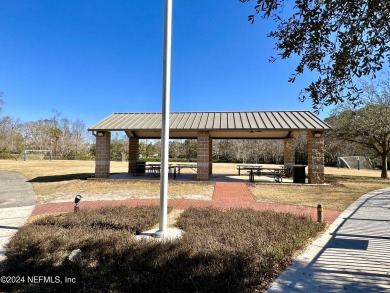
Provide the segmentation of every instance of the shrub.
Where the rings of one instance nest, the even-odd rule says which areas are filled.
[[[0,159],[3,160],[16,160],[20,158],[21,156],[22,158],[21,154],[17,154],[5,153],[0,153]]]
[[[229,291],[234,292],[262,290],[290,263],[296,250],[300,249],[307,243],[308,239],[315,236],[323,229],[324,225],[315,223],[305,218],[287,214],[271,212],[258,212],[251,209],[232,209],[225,212],[221,210],[213,208],[200,209],[194,208],[183,213],[177,223],[179,227],[187,232],[185,240],[187,245],[191,250],[193,257],[199,259],[197,270],[198,277],[190,282],[195,283],[194,291],[200,288],[212,291]]]
[[[121,207],[119,208],[107,208],[96,211],[45,217],[23,227],[10,242],[8,253],[8,265],[4,275],[19,276],[55,276],[76,278],[76,283],[50,284],[45,283],[16,285],[6,290],[22,292],[132,292],[245,292],[262,291],[291,262],[295,251],[302,248],[311,237],[315,237],[325,226],[300,217],[272,212],[259,212],[249,209],[237,209],[224,211],[213,208],[194,208],[183,212],[177,221],[177,226],[186,232],[182,238],[173,242],[136,241],[133,233],[138,229],[146,229],[157,223],[158,207],[140,207],[132,209]],[[82,254],[80,263],[70,263],[67,257],[71,251],[79,248]]]

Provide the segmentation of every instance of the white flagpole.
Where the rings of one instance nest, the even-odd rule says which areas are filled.
[[[162,115],[161,160],[160,196],[160,217],[159,230],[155,233],[158,235],[163,235],[167,228],[167,217],[168,195],[168,169],[169,147],[169,126],[170,104],[170,92],[171,70],[171,48],[172,26],[172,0],[165,0],[165,13],[164,46],[163,78],[162,105]]]

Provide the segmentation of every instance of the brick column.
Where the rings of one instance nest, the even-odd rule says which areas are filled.
[[[210,140],[209,133],[206,131],[199,131],[198,133],[197,144],[197,180],[203,181],[207,181],[209,180],[210,168]]]
[[[315,184],[323,184],[325,180],[324,175],[324,161],[325,163],[324,154],[324,135],[325,134],[321,133],[320,137],[315,137],[315,133],[319,132],[309,131],[307,133],[307,138],[308,160],[308,183]]]
[[[132,137],[130,138],[129,139],[129,159],[128,172],[131,173],[133,172],[135,168],[135,164],[139,159],[139,138],[136,138]]]
[[[290,167],[291,169],[291,170],[293,173],[293,167],[295,164],[295,138],[293,137],[291,138],[284,139],[284,166],[285,168]],[[292,175],[292,174],[291,172],[291,177]]]
[[[98,178],[108,178],[110,174],[110,151],[111,133],[107,131],[103,131],[104,136],[96,136],[96,146],[95,169],[95,177]]]
[[[212,170],[213,162],[212,164],[213,158],[212,160],[213,156],[212,141],[211,137],[209,140],[209,175],[212,175]]]

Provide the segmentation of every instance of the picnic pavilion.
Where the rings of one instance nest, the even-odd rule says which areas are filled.
[[[309,111],[252,111],[248,112],[170,112],[170,139],[197,139],[197,180],[207,181],[212,173],[212,139],[282,139],[284,143],[284,167],[291,167],[295,165],[295,139],[298,133],[303,131],[307,133],[308,167],[308,183],[315,184],[324,184],[324,134],[331,127]],[[139,158],[139,139],[161,139],[162,113],[114,113],[89,128],[96,138],[95,178],[108,178],[110,174],[110,147],[112,131],[124,131],[129,138],[129,170],[133,169]]]

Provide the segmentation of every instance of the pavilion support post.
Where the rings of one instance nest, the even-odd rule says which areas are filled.
[[[325,180],[324,175],[324,161],[325,163],[324,154],[324,136],[323,132],[308,131],[307,134],[308,163],[308,183],[313,184],[323,184]]]
[[[200,131],[198,132],[197,143],[197,180],[202,181],[207,181],[209,180],[210,170],[210,141],[209,132],[207,131]]]
[[[212,173],[213,161],[212,145],[212,140],[213,139],[209,138],[209,175],[210,175],[214,174]]]
[[[293,169],[294,164],[295,166],[295,148],[296,146],[295,137],[290,137],[292,138],[288,138],[284,139],[284,167],[286,168],[290,168],[291,172],[291,177],[293,174],[292,175]]]
[[[134,172],[134,171],[136,167],[136,163],[139,159],[139,138],[136,138],[133,137],[129,138],[129,155],[128,172],[130,173]]]
[[[95,177],[98,178],[108,178],[110,174],[110,151],[111,133],[107,131],[100,131],[98,136],[97,134],[96,139],[96,146],[95,169]]]

